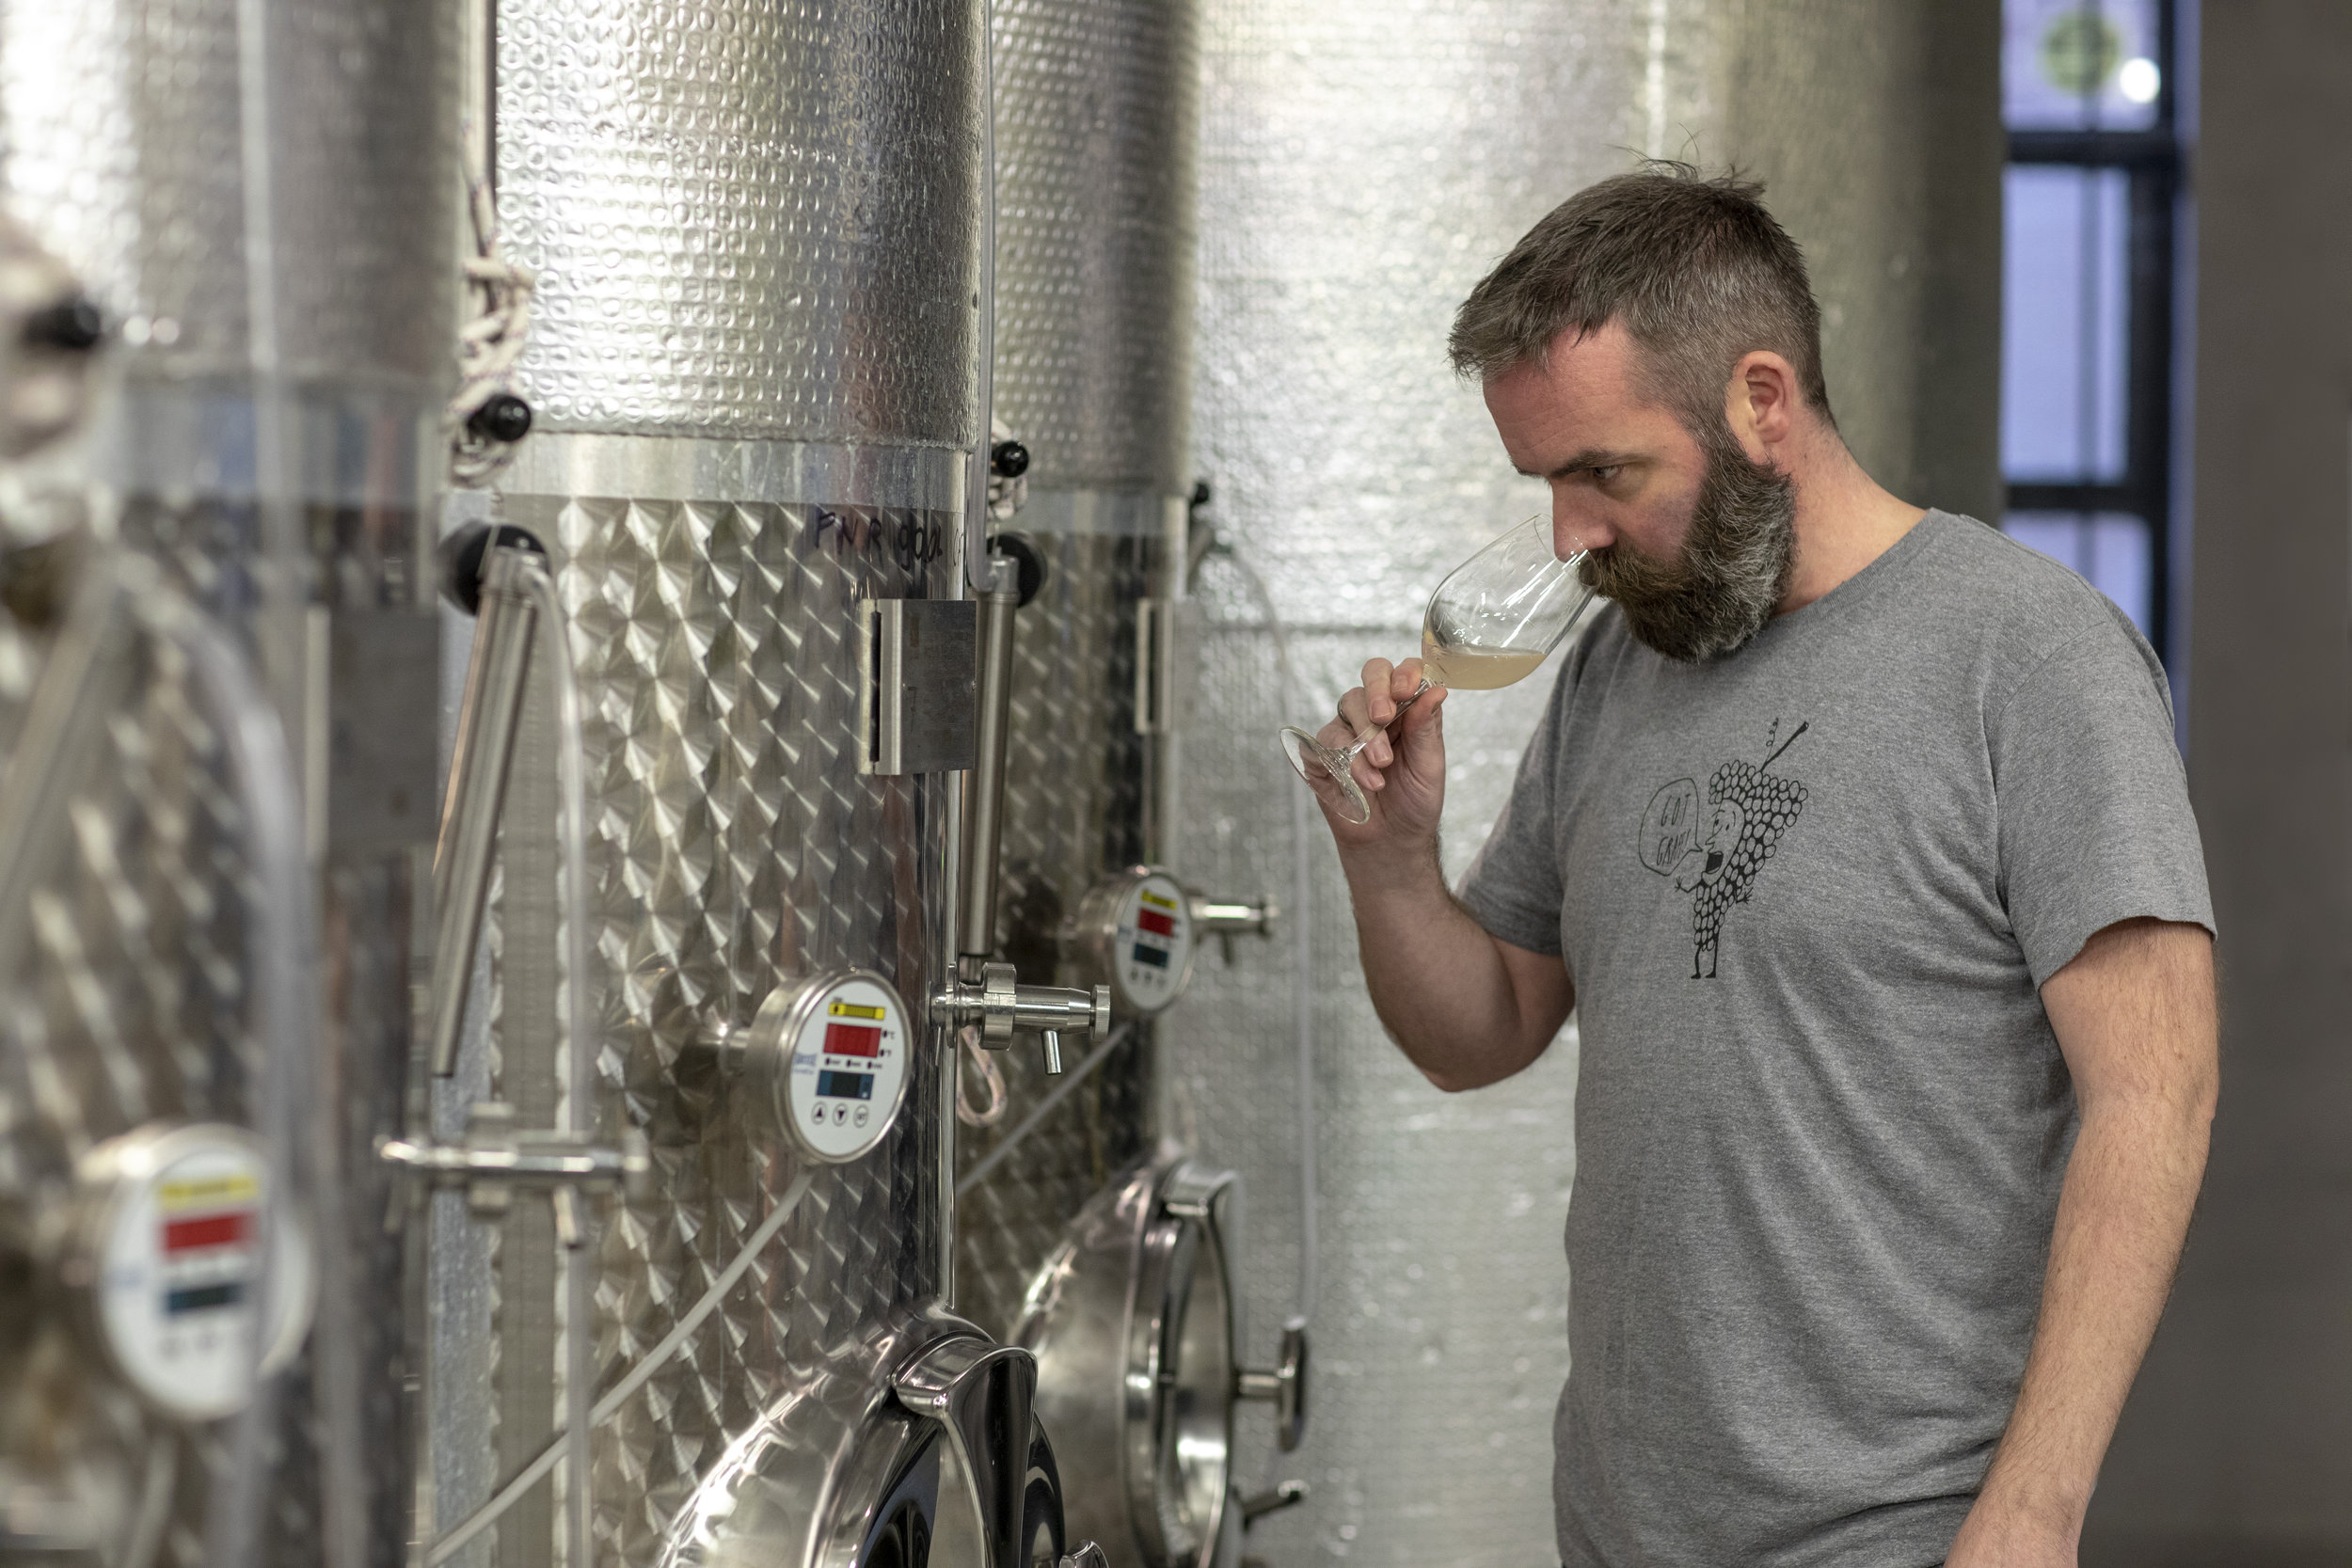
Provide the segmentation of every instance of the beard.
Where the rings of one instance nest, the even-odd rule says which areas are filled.
[[[1786,594],[1793,568],[1794,482],[1771,465],[1754,463],[1725,436],[1705,440],[1707,466],[1679,559],[1661,564],[1619,543],[1591,553],[1579,569],[1585,584],[1620,606],[1634,638],[1667,657],[1689,663],[1723,657],[1743,647],[1772,616]]]

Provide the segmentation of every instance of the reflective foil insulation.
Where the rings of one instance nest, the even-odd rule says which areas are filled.
[[[1173,735],[1138,707],[1138,661],[1152,659],[1152,607],[1182,596],[1199,68],[1194,6],[1162,0],[1009,0],[994,8],[996,205],[993,421],[1029,450],[1026,503],[1001,526],[1026,540],[1045,567],[1041,591],[1016,616],[997,946],[1027,980],[1082,985],[1071,926],[1089,889],[1108,874],[1173,857],[1167,800],[1174,783]],[[958,1307],[995,1333],[1011,1331],[1033,1276],[1086,1202],[1152,1146],[1157,1027],[1145,1021],[1131,1022],[1124,1042],[988,1168],[959,1202]],[[993,1058],[1007,1089],[994,1118],[960,1137],[960,1168],[968,1172],[996,1154],[1057,1086],[1027,1039]],[[985,1067],[965,1056],[966,1103],[989,1100],[973,1079]]]
[[[566,1306],[548,1206],[518,1201],[500,1227],[470,1226],[460,1197],[437,1199],[431,1451],[436,1531],[453,1530],[559,1433],[573,1336],[592,1335],[595,1388],[609,1389],[680,1323],[807,1165],[724,1069],[723,1051],[780,984],[850,964],[888,979],[919,1013],[949,960],[950,773],[868,776],[860,772],[858,599],[959,597],[964,458],[975,439],[979,11],[850,0],[518,0],[498,13],[497,164],[508,253],[538,273],[536,321],[516,384],[540,423],[500,483],[499,515],[533,532],[548,551],[584,705],[595,1081],[570,1082],[563,1063],[564,881],[559,873],[555,715],[533,685],[505,808],[487,986],[454,1078],[436,1099],[438,1134],[461,1137],[468,1104],[495,1089],[527,1127],[559,1125],[585,1094],[605,1137],[635,1127],[651,1141],[651,1180],[600,1226],[591,1323]],[[938,1300],[945,1283],[941,1056],[926,1037],[907,1105],[877,1152],[812,1172],[805,1199],[713,1313],[594,1432],[594,1530],[597,1563],[739,1560],[756,1551],[805,1553],[809,1508],[759,1510],[773,1465],[815,1489],[877,1388],[859,1357]],[[563,1559],[563,1477],[517,1501],[451,1560],[520,1566]]]
[[[436,634],[425,562],[453,316],[455,8],[439,0],[12,0],[0,7],[0,208],[86,292],[100,346],[83,428],[11,469],[0,499],[8,613],[0,618],[0,799],[52,762],[59,793],[0,827],[26,879],[8,894],[0,1078],[0,1559],[159,1565],[215,1560],[342,1565],[398,1560],[409,1513],[404,1300],[414,1288],[373,1147],[402,1125],[420,880],[434,832]],[[309,1348],[267,1385],[254,1419],[173,1420],[135,1396],[73,1302],[104,1282],[63,1259],[90,1207],[74,1176],[126,1135],[197,1122],[262,1129],[274,1093],[294,1118],[271,1149],[313,1179],[284,1194],[310,1229],[317,1296]],[[63,732],[37,732],[43,687],[93,646],[92,684]],[[262,1287],[237,1275],[215,1293]]]
[[[1446,571],[1504,528],[1545,507],[1543,488],[1513,475],[1479,401],[1445,365],[1453,309],[1528,226],[1571,193],[1646,154],[1747,166],[1807,252],[1823,309],[1830,398],[1860,459],[1906,499],[1990,515],[1998,499],[1994,427],[1998,260],[1997,9],[1990,1],[1743,7],[1718,0],[1503,0],[1449,8],[1386,0],[1206,0],[1194,451],[1221,547],[1204,556],[1194,590],[1202,618],[1199,710],[1186,730],[1180,829],[1187,873],[1204,885],[1284,887],[1304,834],[1312,908],[1307,961],[1288,937],[1232,970],[1205,958],[1187,1002],[1167,1022],[1175,1132],[1249,1188],[1239,1295],[1252,1305],[1248,1358],[1267,1359],[1276,1324],[1263,1304],[1305,1296],[1316,1337],[1315,1413],[1302,1449],[1281,1456],[1247,1422],[1237,1466],[1246,1487],[1299,1475],[1312,1495],[1254,1527],[1248,1550],[1268,1562],[1499,1565],[1552,1560],[1549,1418],[1566,1370],[1561,1228],[1574,1167],[1575,1029],[1519,1077],[1472,1095],[1439,1096],[1387,1041],[1364,994],[1345,892],[1322,822],[1290,808],[1296,786],[1273,740],[1279,724],[1326,719],[1366,658],[1412,653],[1422,605]],[[1458,877],[1496,817],[1551,681],[1544,673],[1514,688],[1450,699],[1444,868]],[[1311,1254],[1303,1227],[1296,1045],[1311,1031],[1319,1226]]]

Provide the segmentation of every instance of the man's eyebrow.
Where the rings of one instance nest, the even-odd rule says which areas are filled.
[[[1576,453],[1549,472],[1541,474],[1523,468],[1517,469],[1521,475],[1548,479],[1565,478],[1574,473],[1601,467],[1621,466],[1631,460],[1631,454],[1604,449],[1586,449]]]

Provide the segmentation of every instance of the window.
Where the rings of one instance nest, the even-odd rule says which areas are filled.
[[[2178,61],[2173,0],[2005,0],[2003,93],[2010,152],[2005,182],[2005,300],[2001,450],[2009,501],[2004,531],[2078,571],[2123,609],[2170,664],[2172,638],[2171,465],[2174,212],[2181,170],[2175,115]]]

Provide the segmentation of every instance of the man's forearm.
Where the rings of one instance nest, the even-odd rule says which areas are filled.
[[[2053,1235],[2037,1332],[2012,1417],[1983,1487],[1979,1507],[1996,1518],[2071,1532],[2078,1528],[2122,1408],[2169,1292],[2205,1164],[2211,1101],[2197,1094],[2153,1090],[2084,1108]]]
[[[1509,975],[1491,937],[1461,908],[1445,886],[1433,845],[1426,854],[1343,853],[1368,990],[1380,1018],[1410,1060],[1441,1087],[1455,1088],[1490,1082],[1524,1065],[1519,1042],[1523,1030]]]

